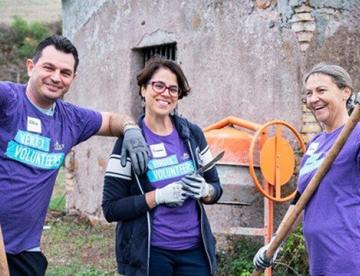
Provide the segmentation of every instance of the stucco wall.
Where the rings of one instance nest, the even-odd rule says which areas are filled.
[[[177,60],[184,70],[193,89],[189,97],[182,100],[179,107],[180,113],[204,127],[230,115],[238,117],[261,124],[274,119],[286,120],[300,130],[303,122],[303,110],[301,102],[301,77],[304,70],[319,61],[335,62],[347,68],[354,78],[359,75],[360,36],[357,27],[360,22],[358,1],[306,1],[247,0],[169,1],[165,0],[147,1],[77,1],[63,0],[63,20],[64,34],[70,36],[80,51],[80,64],[77,78],[66,100],[100,110],[107,110],[138,115],[140,103],[135,82],[135,74],[141,67],[141,54],[133,49],[149,42],[153,43],[177,40]],[[77,210],[95,219],[101,215],[100,205],[104,170],[114,142],[113,138],[91,138],[91,140],[75,148],[73,158],[69,163],[73,174],[69,176],[67,205],[70,210]],[[309,133],[317,132],[318,128],[309,115],[304,114],[310,118],[308,123]],[[355,79],[355,86],[359,87],[359,81]]]

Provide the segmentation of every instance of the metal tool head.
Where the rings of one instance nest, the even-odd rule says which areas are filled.
[[[195,173],[198,174],[202,173],[213,166],[213,165],[221,159],[222,159],[225,153],[225,151],[223,151],[221,152],[213,158],[210,162],[203,166],[198,169]]]

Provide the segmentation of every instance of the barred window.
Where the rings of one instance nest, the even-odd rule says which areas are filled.
[[[176,60],[176,43],[172,43],[170,44],[166,44],[150,47],[142,48],[144,60],[144,64],[152,57],[155,55],[159,55],[171,60]]]

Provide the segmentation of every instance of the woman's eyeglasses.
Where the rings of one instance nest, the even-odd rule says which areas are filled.
[[[178,86],[174,85],[167,86],[164,82],[160,81],[153,81],[148,83],[151,84],[152,88],[156,93],[160,94],[164,93],[167,88],[171,96],[176,97],[178,96],[180,91]]]

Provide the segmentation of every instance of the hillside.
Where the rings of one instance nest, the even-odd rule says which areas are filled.
[[[51,34],[61,34],[61,23],[60,21],[43,24],[44,23],[37,23],[33,21],[26,21],[21,18],[17,18],[16,20],[11,21],[11,25],[0,23],[0,80],[6,80],[20,82],[27,82],[27,75],[25,65],[26,58],[31,58],[34,52],[35,48],[39,41]]]
[[[61,0],[0,0],[0,23],[9,24],[14,16],[19,16],[24,19],[28,21],[39,21],[45,23],[57,22],[61,20]]]
[[[49,30],[49,34],[54,33],[61,33],[61,0],[0,0],[0,80],[8,80],[24,82],[27,79],[25,67],[25,61],[28,56],[23,52],[31,52],[33,47],[37,42],[30,30],[25,30],[23,26],[13,29],[14,17],[16,16],[24,20],[29,24],[29,28],[34,27],[30,24],[34,22],[39,22]]]

